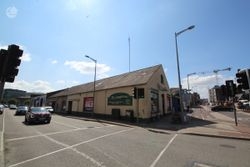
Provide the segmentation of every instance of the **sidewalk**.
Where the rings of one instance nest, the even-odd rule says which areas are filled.
[[[239,122],[237,127],[233,119],[217,112],[210,112],[210,119],[200,119],[192,116],[192,114],[188,114],[189,120],[187,123],[181,124],[173,124],[171,120],[171,115],[168,115],[153,122],[149,123],[131,123],[126,121],[116,120],[109,120],[101,119],[89,118],[74,116],[67,116],[69,117],[84,120],[95,121],[103,123],[114,124],[122,126],[129,126],[127,127],[135,126],[144,128],[156,133],[165,133],[167,134],[176,133],[194,135],[205,136],[225,138],[237,139],[248,140],[250,141],[250,127]]]
[[[172,131],[176,131],[177,133],[203,136],[207,136],[225,138],[237,139],[248,140],[250,141],[250,127],[246,125],[239,123],[238,122],[238,126],[235,125],[235,121],[231,118],[217,112],[211,112],[212,118],[211,120],[204,120],[193,117],[190,114],[189,117],[191,118],[189,122],[184,124],[171,124],[171,116],[168,116],[162,119],[157,122],[150,123],[147,127],[148,128],[155,131],[157,130],[162,132],[171,133]]]

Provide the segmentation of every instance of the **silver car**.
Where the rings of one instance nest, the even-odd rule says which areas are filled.
[[[1,115],[4,111],[4,105],[0,104],[0,113]]]
[[[14,114],[19,115],[25,115],[28,110],[28,107],[26,106],[18,106],[16,110],[16,113]]]
[[[54,113],[54,109],[50,106],[45,106],[45,107],[47,110],[48,111],[51,113]]]

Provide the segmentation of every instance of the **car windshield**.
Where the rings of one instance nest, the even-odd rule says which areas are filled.
[[[32,110],[30,111],[35,112],[46,112],[47,110],[43,107],[35,107],[30,109]]]
[[[28,109],[28,107],[26,106],[19,106],[18,109]]]

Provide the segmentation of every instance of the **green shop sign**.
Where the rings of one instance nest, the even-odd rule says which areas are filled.
[[[108,105],[132,105],[132,98],[129,94],[125,93],[114,93],[116,94],[112,94],[108,99]]]

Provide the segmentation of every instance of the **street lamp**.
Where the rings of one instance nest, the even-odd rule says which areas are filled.
[[[91,57],[87,55],[85,55],[85,57],[90,59],[91,60],[95,63],[95,69],[94,78],[93,91],[93,112],[94,114],[95,100],[95,92],[96,78],[96,68],[97,60],[92,58],[93,57]]]
[[[184,32],[188,30],[190,30],[194,28],[195,26],[193,25],[181,31],[177,32],[175,32],[175,39],[176,51],[177,67],[178,73],[179,89],[180,102],[180,106],[181,112],[183,112],[183,108],[182,93],[182,88],[180,74],[179,59],[178,52],[177,37],[178,36]]]

